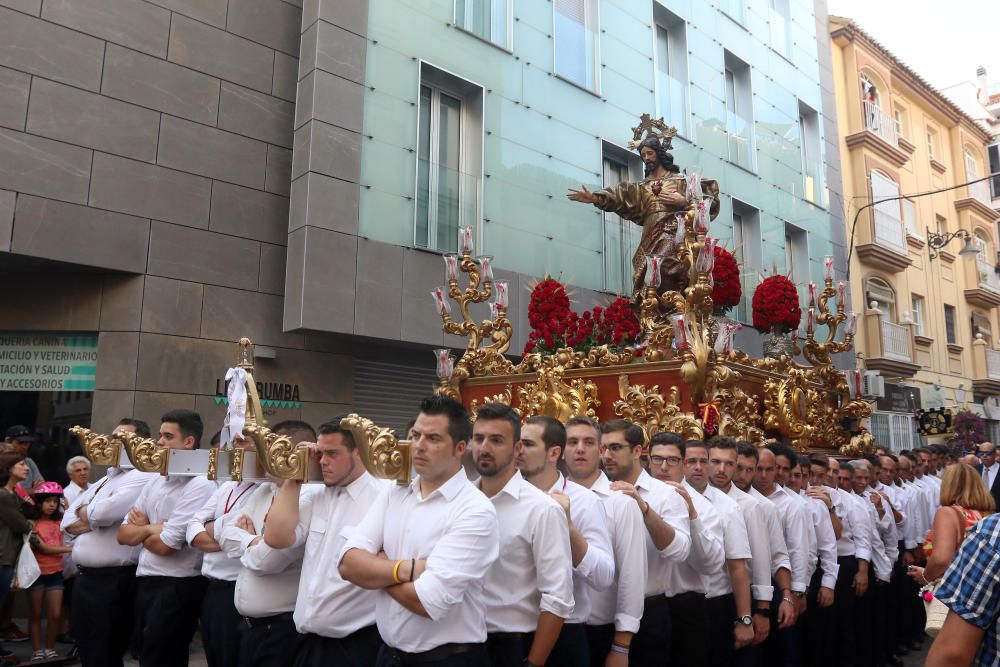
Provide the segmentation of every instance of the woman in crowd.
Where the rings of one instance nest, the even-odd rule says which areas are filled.
[[[11,452],[0,454],[0,609],[4,605],[10,588],[14,567],[23,543],[23,535],[31,531],[31,526],[21,510],[22,501],[16,490],[20,482],[28,478],[30,471],[23,454]],[[0,660],[4,660],[12,654],[4,648],[0,648]]]
[[[980,475],[971,466],[959,463],[948,466],[942,475],[940,497],[940,505],[935,514],[932,527],[924,544],[927,560],[925,567],[913,566],[908,572],[921,586],[936,580],[942,576],[954,557],[968,529],[985,516],[996,510],[995,503]]]

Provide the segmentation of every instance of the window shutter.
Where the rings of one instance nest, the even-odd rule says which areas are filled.
[[[404,435],[402,431],[410,420],[416,417],[421,400],[432,394],[437,380],[430,353],[426,352],[429,362],[428,367],[357,359],[355,363],[354,386],[354,411],[381,427],[396,429],[398,435]]]
[[[555,11],[581,25],[586,25],[585,0],[555,0]]]

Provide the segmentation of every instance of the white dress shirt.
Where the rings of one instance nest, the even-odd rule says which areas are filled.
[[[587,620],[587,625],[604,625],[613,623],[617,632],[637,632],[643,612],[648,575],[647,551],[643,540],[646,530],[638,503],[632,498],[610,488],[611,482],[602,470],[590,488],[598,497],[603,505],[608,522],[615,564],[615,575],[613,585],[604,591],[590,591],[592,607],[590,616]]]
[[[694,520],[688,520],[691,549],[689,558],[675,562],[672,568],[668,596],[692,592],[707,596],[709,577],[725,569],[724,539],[721,521],[717,512],[710,501],[688,485],[684,484],[697,514]]]
[[[879,517],[877,510],[869,495],[875,491],[866,488],[865,494],[855,494],[855,499],[863,506],[868,519],[867,523],[872,550],[872,557],[871,562],[873,572],[876,578],[884,582],[889,582],[892,572],[893,560],[889,558],[885,543],[882,537],[882,527],[890,524],[892,522],[886,521],[888,512]]]
[[[772,563],[776,560],[772,555],[772,546],[766,518],[758,500],[738,488],[733,483],[725,495],[737,502],[747,528],[747,534],[750,541],[751,559],[749,563],[750,569],[751,595],[754,600],[771,602],[773,598]],[[787,551],[777,556],[777,562],[788,562]],[[786,545],[782,544],[778,545],[783,551]]]
[[[200,575],[202,553],[188,546],[186,539],[187,526],[201,507],[217,488],[217,483],[202,477],[181,477],[157,476],[144,486],[134,506],[144,513],[151,524],[163,524],[159,539],[175,552],[167,556],[157,555],[142,547],[138,560],[137,576],[193,577]],[[127,512],[122,522],[128,523]]]
[[[988,490],[992,490],[993,484],[996,478],[997,472],[1000,471],[1000,464],[995,462],[990,467],[986,468],[984,466],[982,475]]]
[[[708,485],[702,494],[713,506],[719,517],[719,525],[726,560],[745,560],[748,564],[752,556],[746,525],[737,502],[715,487]],[[733,593],[732,584],[728,568],[724,562],[724,566],[707,576],[707,597],[712,598]],[[693,488],[689,492],[697,493]]]
[[[931,526],[931,517],[926,497],[922,487],[912,482],[905,482],[903,488],[908,492],[907,515],[913,518],[912,526],[908,520],[909,534],[907,539],[911,538],[917,544],[923,544]]]
[[[90,530],[77,536],[73,543],[73,563],[85,567],[117,567],[136,564],[139,557],[140,546],[127,546],[117,543],[117,532],[123,518],[134,506],[144,486],[158,475],[151,473],[144,473],[137,470],[114,467],[108,469],[107,475],[97,483],[93,484],[72,503],[64,515],[61,526],[64,531],[79,519],[77,511],[86,505]]]
[[[419,475],[407,486],[392,485],[376,499],[341,551],[339,561],[348,550],[356,548],[375,554],[384,550],[389,559],[426,559],[426,569],[414,583],[416,594],[430,618],[414,614],[391,598],[384,590],[376,591],[376,620],[380,634],[388,646],[404,652],[425,652],[446,643],[484,643],[486,638],[484,583],[486,573],[499,554],[499,529],[495,507],[467,478],[463,468],[425,498],[421,496]]]
[[[72,504],[86,489],[82,488],[74,482],[70,482],[64,489],[63,493],[67,506]]]
[[[812,528],[812,536],[810,556],[810,581],[818,563],[822,568],[820,587],[835,588],[836,581],[839,570],[837,559],[836,538],[829,510],[824,502],[818,499],[800,495],[811,522]]]
[[[887,511],[891,513],[894,508],[900,516],[900,520],[895,522],[897,537],[900,541],[904,539],[904,529],[906,518],[906,514],[902,498],[903,492],[901,487],[889,486],[877,482],[874,488],[877,492],[887,495],[892,507],[886,507]],[[896,521],[894,515],[892,520]]]
[[[294,545],[286,549],[273,549],[260,538],[264,531],[264,522],[280,487],[270,482],[265,482],[257,485],[236,517],[247,516],[254,525],[255,535],[235,526],[233,520],[226,521],[222,531],[220,545],[228,557],[237,561],[241,566],[236,582],[234,596],[235,607],[242,616],[253,618],[261,618],[294,611],[296,604],[304,548],[304,544]],[[314,488],[318,485],[308,485],[301,488],[300,503]]]
[[[891,498],[888,502],[885,498],[882,498],[883,515],[878,519],[877,530],[880,538],[882,542],[891,567],[895,563],[899,556],[898,537],[897,525],[894,518],[891,505]],[[878,486],[869,488],[869,494],[873,492],[878,494],[880,483]]]
[[[804,593],[808,590],[810,574],[809,559],[809,543],[812,530],[811,521],[806,512],[806,508],[797,501],[795,494],[775,483],[773,492],[767,498],[776,508],[788,551],[791,567],[793,592]]]
[[[547,612],[564,619],[570,617],[574,609],[572,560],[566,514],[556,501],[523,479],[517,470],[500,492],[489,498],[495,508],[499,524],[499,555],[486,573],[484,593],[487,631],[528,633],[536,630],[540,612]]]
[[[294,548],[304,548],[298,596],[294,612],[294,622],[299,633],[340,639],[356,631],[374,624],[376,620],[376,603],[378,596],[387,594],[361,588],[340,577],[338,567],[342,553],[356,526],[364,519],[370,508],[378,507],[391,483],[377,479],[366,472],[345,487],[322,487],[307,495],[303,489],[300,496],[299,522],[296,528]]]
[[[222,534],[227,521],[240,516],[242,510],[257,484],[253,482],[237,482],[232,481],[221,484],[197,512],[187,527],[185,539],[190,546],[198,534],[206,531],[205,524],[212,522],[212,536],[221,546]],[[201,574],[214,580],[229,581],[236,581],[242,567],[239,561],[231,558],[226,552],[221,551],[203,554]]]
[[[549,492],[557,491],[567,494],[570,502],[570,513],[574,525],[588,544],[588,549],[582,560],[573,570],[574,593],[574,611],[566,618],[566,623],[585,623],[591,612],[590,591],[606,591],[613,583],[615,571],[613,551],[605,513],[602,504],[594,493],[580,485],[568,480],[560,473]]]
[[[657,549],[647,529],[645,533],[649,574],[647,582],[646,597],[664,594],[669,598],[685,591],[673,589],[673,570],[676,563],[685,561],[691,553],[691,540],[687,506],[684,500],[676,490],[641,470],[634,486],[642,499],[649,504],[649,511],[655,512],[665,522],[673,528],[675,535],[670,544],[663,550]]]
[[[829,490],[837,513],[842,525],[841,537],[837,541],[837,551],[838,557],[846,557],[851,556],[871,562],[871,536],[867,528],[865,514],[854,500],[857,496],[839,489],[832,489],[825,487]]]
[[[751,486],[748,493],[758,501],[760,510],[764,516],[765,523],[772,548],[772,556],[771,571],[772,579],[781,567],[788,570],[794,580],[790,548],[786,541],[781,521],[778,516],[777,506]]]

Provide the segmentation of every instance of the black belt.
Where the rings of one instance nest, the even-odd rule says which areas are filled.
[[[690,591],[666,598],[669,600],[678,601],[682,601],[692,599],[705,599],[706,597],[704,594],[692,591]]]
[[[496,632],[489,632],[487,636],[490,639],[505,641],[521,641],[527,637],[531,636],[534,633],[524,632],[512,632],[498,631]]]
[[[78,572],[90,576],[117,576],[130,574],[134,575],[136,570],[136,565],[131,565],[107,567],[93,567],[77,565]]]
[[[480,649],[483,645],[479,643],[448,643],[424,652],[416,653],[410,653],[387,647],[394,665],[414,665],[435,662],[446,658]]]
[[[663,593],[645,597],[644,602],[644,607],[654,607],[660,605],[667,604],[667,599]]]
[[[293,612],[286,612],[270,616],[253,618],[244,616],[243,619],[249,628],[255,628],[263,626],[269,626],[276,623],[287,621],[291,621],[293,618]]]
[[[235,581],[222,580],[206,577],[208,589],[223,589],[233,587],[235,587]]]

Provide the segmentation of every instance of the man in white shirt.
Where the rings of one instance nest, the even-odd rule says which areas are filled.
[[[241,568],[239,561],[230,558],[221,548],[220,543],[223,529],[227,519],[237,517],[257,485],[253,482],[239,482],[229,481],[219,485],[212,495],[198,511],[186,529],[186,541],[191,547],[203,553],[201,573],[206,580],[206,589],[201,608],[201,631],[208,667],[239,667],[242,663],[240,656],[240,632],[241,618],[234,605],[235,583]],[[249,441],[239,440],[234,444],[239,447],[249,446]]]
[[[142,489],[156,475],[132,469],[113,467],[108,469],[106,476],[78,496],[63,516],[61,527],[66,534],[74,536],[72,557],[79,574],[75,578],[71,625],[74,633],[81,663],[85,667],[121,667],[134,625],[135,573],[140,548],[120,545],[117,539],[118,528],[124,515],[133,507]],[[149,438],[148,426],[138,426],[129,419],[115,430],[130,432]]]
[[[141,546],[136,573],[136,606],[140,616],[140,663],[142,667],[185,667],[188,663],[189,645],[196,629],[206,582],[200,574],[202,553],[187,546],[186,527],[218,486],[204,477],[182,477],[158,476],[147,483],[118,530],[118,543],[128,546]],[[158,445],[172,449],[198,449],[203,432],[203,425],[199,414],[189,409],[175,409],[162,416]]]
[[[751,644],[754,636],[751,608],[749,561],[752,555],[745,521],[736,501],[708,483],[710,467],[709,444],[691,441],[686,444],[684,458],[685,485],[689,492],[700,494],[710,501],[719,515],[719,528],[725,555],[725,566],[707,576],[708,596],[707,601],[709,625],[709,665],[731,665],[735,650]]]
[[[498,403],[488,403],[479,407],[473,427],[472,458],[479,477],[478,486],[495,507],[499,524],[500,545],[499,556],[487,572],[484,589],[489,660],[490,667],[520,667],[524,665],[545,665],[562,629],[564,621],[573,611],[573,581],[570,545],[566,514],[556,501],[523,479],[514,464],[515,453],[524,447],[520,440],[521,419],[509,406]]]
[[[293,617],[294,624],[301,636],[293,662],[286,646],[285,663],[303,667],[335,664],[350,667],[373,665],[383,644],[376,626],[376,592],[355,585],[343,578],[337,567],[342,549],[355,528],[372,505],[379,502],[389,485],[367,473],[352,434],[340,426],[340,420],[336,418],[319,426],[314,455],[318,458],[324,485],[320,490],[304,490],[297,480],[285,480],[263,519],[263,544],[288,566],[302,553],[301,570]],[[287,608],[287,583],[280,593]],[[266,609],[260,608],[255,618],[264,618]]]
[[[429,661],[444,667],[480,667],[487,663],[484,580],[499,551],[499,529],[495,507],[467,478],[461,460],[470,436],[469,415],[461,404],[448,397],[434,396],[421,402],[420,412],[410,432],[412,461],[417,477],[408,486],[392,485],[376,499],[341,551],[339,567],[342,577],[360,587],[376,591],[376,622],[384,643],[375,664],[380,667]]]
[[[633,637],[638,630],[643,611],[648,574],[648,566],[643,519],[637,503],[620,491],[612,491],[611,482],[600,468],[602,450],[633,447],[625,439],[623,430],[603,436],[600,426],[589,417],[577,416],[567,421],[566,449],[563,456],[570,479],[595,493],[605,509],[615,562],[614,584],[605,591],[590,591],[592,610],[586,626],[592,666],[626,665]],[[611,420],[602,425],[609,428],[620,420]]]
[[[676,433],[661,432],[651,436],[649,448],[651,456],[663,457],[664,463],[650,469],[653,477],[671,487],[684,501],[687,509],[691,548],[690,557],[682,562],[675,563],[671,569],[667,593],[672,626],[671,661],[679,665],[708,666],[709,652],[708,577],[724,570],[725,556],[720,520],[717,512],[710,501],[683,484],[685,466],[686,442]],[[675,458],[680,460],[675,466],[670,464]]]
[[[522,448],[515,460],[523,477],[541,491],[548,493],[563,507],[567,516],[573,569],[574,609],[565,622],[556,645],[547,663],[553,667],[589,664],[589,647],[584,626],[591,613],[590,591],[604,591],[611,587],[615,574],[613,551],[605,513],[602,504],[596,495],[587,489],[565,478],[559,470],[558,465],[566,444],[566,431],[563,425],[551,417],[537,416],[527,419],[521,431]]]
[[[240,617],[240,651],[241,667],[283,667],[288,664],[289,647],[297,643],[299,638],[293,619],[301,568],[304,545],[293,546],[286,549],[273,549],[262,538],[264,525],[283,481],[269,476],[269,480],[257,485],[246,501],[237,519],[224,522],[220,546],[229,558],[233,559],[241,566],[234,587],[234,606]],[[309,424],[295,419],[277,423],[272,430],[279,435],[289,436],[292,443],[316,442],[316,433]]]
[[[882,470],[877,457],[872,456],[849,463],[855,470],[855,493],[867,502],[866,509],[874,520],[873,549],[873,569],[876,577],[869,590],[872,624],[871,660],[877,664],[885,664],[889,659],[891,646],[887,639],[888,631],[887,617],[891,611],[887,605],[889,590],[898,553],[898,543],[895,518],[888,496],[878,492],[874,485],[878,484],[877,474]]]
[[[610,488],[622,491],[637,503],[643,517],[649,574],[645,593],[644,610],[639,629],[632,641],[630,652],[630,664],[640,665],[662,663],[674,653],[671,607],[668,598],[683,593],[676,586],[674,569],[692,554],[691,530],[687,505],[677,489],[657,480],[641,467],[640,459],[644,437],[641,429],[631,427],[608,432],[613,427],[606,424],[602,426],[602,442],[605,446],[602,458],[607,475],[613,482]],[[617,442],[613,433],[621,432],[628,447],[621,448],[611,447]]]
[[[712,486],[737,503],[746,525],[751,553],[750,566],[750,586],[753,608],[753,642],[736,651],[734,663],[741,666],[756,664],[760,646],[770,633],[770,607],[773,596],[772,575],[772,562],[776,562],[788,572],[788,561],[785,544],[774,545],[775,552],[780,549],[781,553],[776,560],[772,560],[772,547],[766,520],[757,500],[740,489],[735,483],[735,476],[740,465],[737,441],[730,437],[715,436],[709,442],[709,479]],[[752,480],[757,459],[743,457],[743,469],[749,468],[748,480]]]
[[[70,458],[66,465],[66,472],[71,482],[64,489],[64,496],[67,506],[73,503],[80,494],[87,490],[89,483],[91,468],[90,461],[84,456],[77,456]]]
[[[805,609],[806,595],[811,574],[809,570],[809,544],[812,525],[807,513],[794,495],[782,486],[776,483],[777,471],[776,451],[786,455],[782,458],[791,459],[794,455],[786,452],[781,445],[771,444],[759,451],[758,465],[753,484],[755,490],[775,506],[789,555],[791,566],[791,584],[796,620]],[[786,628],[779,628],[778,633],[773,633],[765,646],[765,660],[770,664],[794,664],[799,653],[798,636],[795,625],[791,624]],[[778,604],[782,601],[775,598],[774,603]],[[776,620],[773,616],[772,623]]]
[[[853,599],[849,592],[837,593],[838,604],[852,599],[854,604],[844,605],[851,611],[851,618],[848,624],[853,630],[852,642],[854,649],[854,657],[844,656],[850,663],[863,665],[871,662],[871,599],[869,592],[875,577],[874,564],[882,558],[876,553],[881,544],[877,540],[876,528],[867,508],[870,501],[854,493],[855,471],[850,464],[837,462],[836,467],[843,511],[846,516],[844,533],[849,533],[853,537],[857,566],[857,570],[853,580]],[[844,639],[839,625],[846,620],[838,616],[838,639]],[[838,542],[838,553],[841,553],[841,546]],[[835,465],[831,460],[831,471]]]

